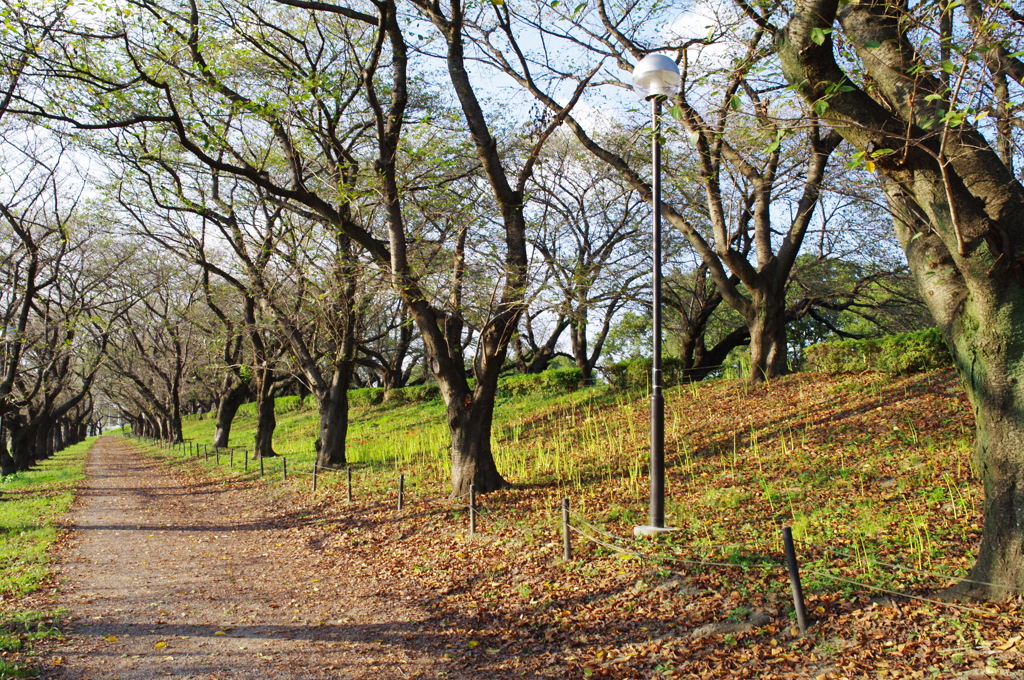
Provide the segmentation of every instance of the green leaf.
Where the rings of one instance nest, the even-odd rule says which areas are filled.
[[[680,121],[682,120],[683,114],[681,107],[675,105],[670,108],[668,112],[675,120]]]
[[[821,45],[824,43],[826,35],[832,32],[832,29],[823,29],[816,27],[811,29],[811,39],[815,44]]]
[[[946,60],[942,62],[942,70],[947,73],[951,74],[955,72],[956,68],[952,61]]]
[[[870,40],[863,43],[863,47],[867,48],[872,49],[880,47],[881,43],[875,40]]]
[[[829,105],[826,99],[820,99],[815,102],[813,107],[815,112],[820,116],[824,114],[828,109]]]
[[[730,102],[730,108],[734,110],[740,110],[742,106],[742,101],[738,95],[732,95]]]

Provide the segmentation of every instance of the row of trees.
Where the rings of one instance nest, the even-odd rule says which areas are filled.
[[[26,134],[74,145],[73,158],[97,164],[83,198],[102,222],[120,247],[132,249],[131,282],[113,334],[104,335],[103,392],[140,431],[176,441],[187,404],[217,403],[217,445],[225,445],[238,404],[255,399],[261,419],[253,455],[272,456],[273,396],[287,390],[311,393],[319,406],[318,463],[344,466],[349,386],[378,380],[388,388],[430,378],[440,385],[452,434],[454,493],[503,485],[490,453],[490,425],[498,376],[512,366],[527,372],[543,370],[564,344],[588,383],[623,310],[642,311],[647,263],[645,181],[633,168],[644,155],[634,142],[643,127],[616,124],[591,134],[571,115],[593,80],[579,77],[561,106],[540,89],[522,52],[518,70],[503,55],[517,49],[512,15],[428,4],[294,7],[279,2],[187,4],[140,2],[84,20],[66,4],[8,8],[21,53],[12,67],[8,106]],[[800,149],[780,144],[769,154],[768,180],[735,173],[705,181],[717,200],[709,210],[687,194],[688,180],[707,171],[691,153],[670,157],[680,206],[668,212],[685,237],[674,245],[679,273],[670,277],[669,304],[678,312],[680,352],[699,379],[722,364],[730,350],[750,342],[755,381],[787,370],[785,323],[820,314],[894,298],[873,280],[899,266],[865,259],[844,265],[852,277],[814,280],[823,263],[834,264],[852,241],[820,224],[819,252],[797,266],[798,252],[823,188],[825,163],[839,140],[832,134],[806,172]],[[486,88],[471,73],[482,60],[518,79],[548,110],[533,108],[526,129],[515,130],[512,113],[488,105]],[[783,265],[770,265],[773,218],[789,204],[797,207]],[[871,194],[865,187],[861,195],[836,193],[827,205],[837,215]],[[752,150],[761,142],[750,129],[734,133]],[[717,238],[728,243],[726,255],[712,257],[707,248]],[[738,144],[717,146],[716,167]],[[435,77],[440,62],[447,68],[447,84]],[[901,315],[890,315],[880,326],[900,324]],[[809,281],[793,294],[800,270]],[[756,250],[764,263],[743,265]],[[63,177],[53,193],[68,193]],[[488,43],[500,34],[508,45]]]
[[[768,380],[788,370],[792,324],[805,342],[818,328],[841,334],[920,324],[880,204],[896,216],[896,234],[928,306],[954,349],[978,412],[978,450],[988,492],[986,539],[974,578],[1002,586],[1024,581],[1024,538],[1013,513],[1024,507],[1018,391],[1019,207],[1014,116],[1020,67],[1011,23],[1021,21],[1012,4],[952,3],[924,9],[869,2],[844,7],[831,0],[802,0],[794,7],[738,1],[707,16],[657,5],[491,3],[379,0],[338,4],[313,0],[136,0],[88,11],[59,0],[54,4],[5,4],[4,150],[24,159],[6,166],[5,215],[11,234],[9,319],[16,319],[0,394],[3,421],[44,448],[54,423],[88,402],[94,385],[142,432],[177,440],[182,410],[218,405],[218,443],[224,443],[237,405],[254,398],[261,416],[254,455],[272,455],[273,396],[287,390],[311,393],[319,406],[318,463],[344,465],[349,387],[375,380],[390,388],[426,378],[439,384],[451,433],[453,494],[504,485],[490,452],[490,425],[501,372],[542,370],[567,339],[570,357],[589,381],[606,346],[629,347],[626,312],[643,313],[642,285],[649,267],[642,235],[652,196],[646,168],[646,119],[621,92],[633,63],[651,50],[673,53],[684,71],[682,89],[668,104],[665,215],[675,230],[668,304],[676,312],[676,346],[696,380],[710,374],[734,348],[749,343],[750,381]],[[62,160],[94,171],[79,180]]]

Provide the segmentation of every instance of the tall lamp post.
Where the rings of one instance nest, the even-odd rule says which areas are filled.
[[[652,104],[652,201],[653,213],[652,256],[653,264],[652,319],[653,331],[651,395],[650,468],[650,504],[649,525],[634,527],[634,536],[649,535],[671,530],[665,527],[664,514],[665,465],[664,444],[664,402],[662,390],[662,326],[661,311],[662,303],[661,190],[661,151],[660,128],[661,103],[679,90],[680,72],[676,63],[666,55],[654,53],[643,58],[634,69],[632,79],[635,91]]]

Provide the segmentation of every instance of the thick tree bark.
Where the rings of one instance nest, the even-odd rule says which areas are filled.
[[[749,334],[750,374],[746,377],[749,383],[756,384],[788,373],[786,323],[785,291],[756,291],[755,296],[756,301],[750,308],[747,323]]]
[[[946,129],[943,117],[950,107],[945,86],[922,61],[906,33],[914,23],[903,14],[907,7],[874,0],[846,5],[839,13],[839,0],[800,0],[788,25],[778,33],[777,44],[785,76],[809,102],[825,101],[837,130],[860,151],[870,154],[884,178],[895,229],[928,307],[950,345],[976,414],[975,462],[985,486],[984,531],[977,561],[966,578],[946,595],[1003,599],[1024,585],[1024,380],[1018,378],[1024,370],[1024,280],[1018,255],[1024,248],[1024,189],[968,119]],[[847,43],[856,51],[872,84],[866,91],[850,80],[835,61],[831,34],[818,44],[816,31],[833,29],[837,14]]]
[[[6,422],[0,422],[0,428],[3,428],[0,432],[0,476],[4,476],[12,474],[18,470],[14,459],[10,454],[8,447],[7,426]]]
[[[237,382],[221,393],[217,405],[215,430],[212,443],[213,448],[224,448],[228,446],[232,424],[238,409],[252,394],[248,384]]]
[[[490,446],[490,440],[494,403],[495,391],[484,390],[482,394],[479,389],[472,399],[466,399],[463,404],[449,403],[446,409],[452,444],[452,496],[461,496],[469,494],[471,484],[479,494],[497,490],[507,485],[497,469]]]
[[[257,370],[258,375],[255,379],[257,394],[257,425],[254,444],[253,459],[269,458],[277,455],[273,448],[273,434],[276,427],[276,420],[274,390],[274,379],[270,369],[265,365]]]
[[[348,388],[352,371],[352,362],[348,361],[335,372],[328,393],[319,397],[319,434],[316,442],[317,458],[317,465],[327,468],[343,468],[347,464],[346,451],[349,404],[348,399]]]
[[[10,434],[10,450],[16,471],[26,471],[30,470],[35,461],[36,427],[27,421],[26,417],[17,413],[11,421]]]

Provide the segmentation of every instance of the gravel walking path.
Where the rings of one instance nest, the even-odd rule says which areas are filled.
[[[389,600],[387,583],[345,573],[334,556],[329,562],[314,546],[296,539],[304,519],[286,511],[288,497],[271,498],[265,489],[228,488],[222,483],[188,477],[134,451],[129,441],[105,436],[94,445],[71,524],[76,537],[58,572],[64,581],[57,604],[70,610],[63,642],[53,647],[42,677],[63,679],[238,678],[388,678],[463,677],[459,670],[446,666],[427,611],[401,599]]]

